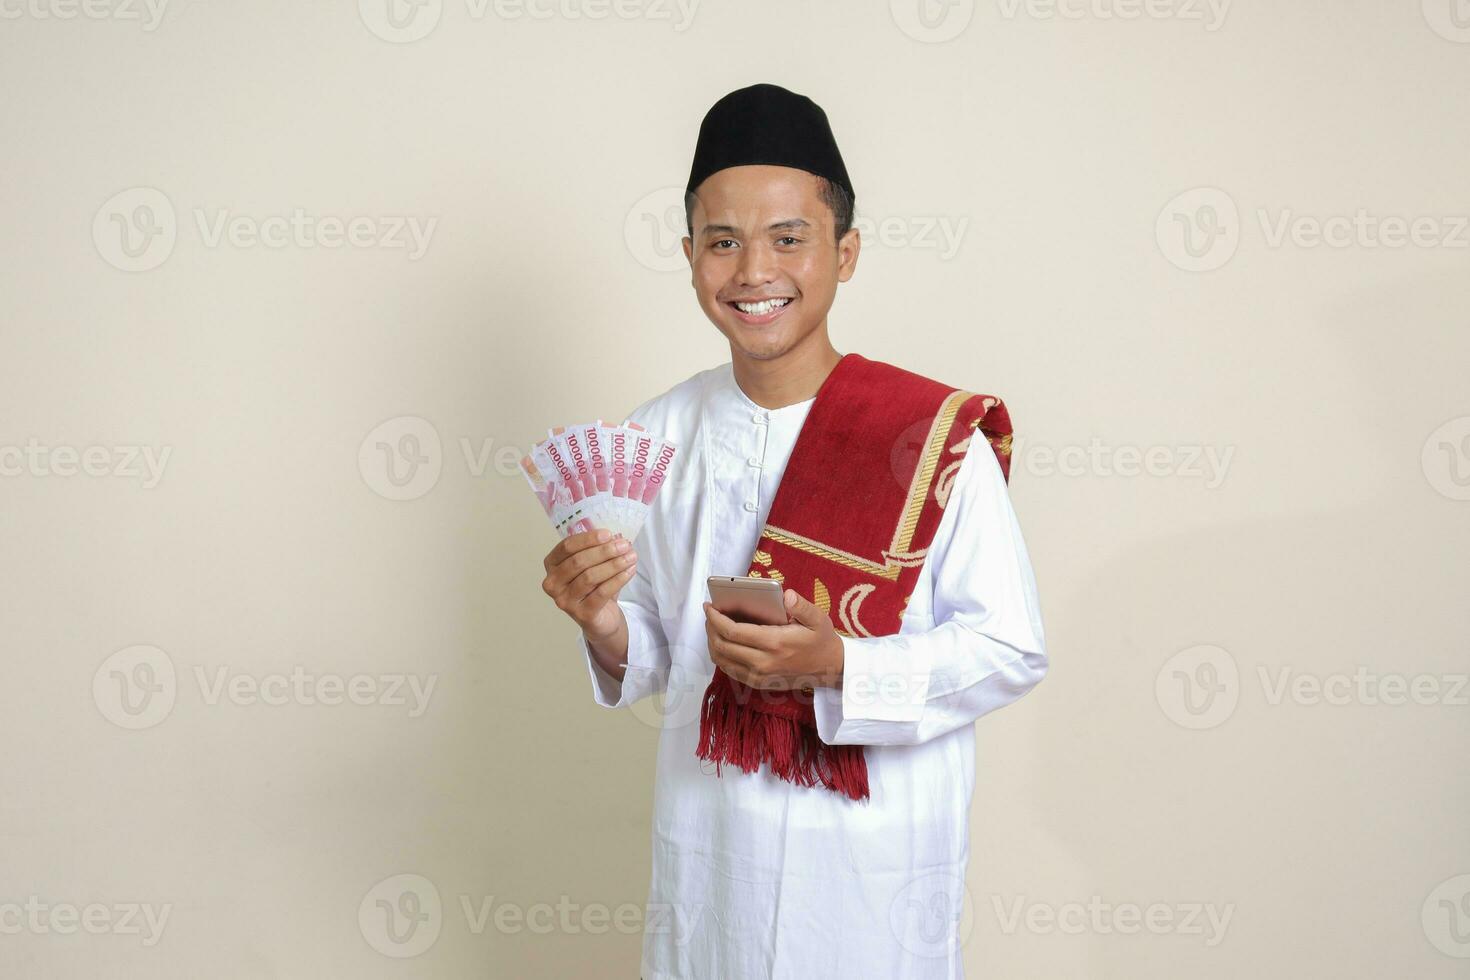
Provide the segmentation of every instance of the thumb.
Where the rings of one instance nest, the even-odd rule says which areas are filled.
[[[794,620],[802,625],[814,630],[819,630],[823,624],[830,622],[828,616],[821,609],[792,589],[786,589],[784,594],[785,604],[788,613]]]

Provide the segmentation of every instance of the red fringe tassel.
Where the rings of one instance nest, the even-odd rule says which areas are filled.
[[[800,716],[804,707],[808,713],[811,707],[792,700],[767,699],[760,711],[744,702],[764,694],[732,680],[718,669],[703,697],[697,757],[715,763],[717,776],[723,764],[731,764],[750,774],[766,762],[776,777],[805,786],[820,785],[860,802],[870,799],[866,762],[861,745],[829,745],[820,740],[814,722],[803,724]]]

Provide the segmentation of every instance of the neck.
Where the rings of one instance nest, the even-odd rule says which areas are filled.
[[[752,357],[731,345],[732,366],[736,383],[750,400],[767,409],[776,409],[813,398],[842,356],[831,344],[824,325],[798,344],[775,358],[763,359]]]

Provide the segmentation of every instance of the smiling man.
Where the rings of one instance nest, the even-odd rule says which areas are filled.
[[[545,557],[543,588],[578,625],[596,703],[618,709],[663,692],[654,804],[652,874],[640,972],[644,980],[759,980],[801,978],[950,980],[963,976],[960,949],[977,718],[1020,698],[1044,677],[1047,661],[1033,574],[1007,491],[1011,423],[1002,403],[833,346],[827,324],[837,285],[854,275],[861,242],[852,222],[855,195],[824,112],[809,98],[763,83],[733,92],[712,106],[701,126],[686,194],[690,232],[683,244],[699,304],[728,342],[731,361],[694,375],[634,410],[631,419],[677,443],[681,455],[635,545],[591,531],[564,539]],[[708,575],[765,577],[783,583],[786,625],[738,624],[704,600]],[[987,369],[955,362],[956,374]]]

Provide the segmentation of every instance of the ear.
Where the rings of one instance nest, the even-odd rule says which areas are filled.
[[[837,277],[839,282],[847,282],[854,273],[861,247],[860,230],[855,226],[848,230],[838,242],[838,249],[839,261]]]

